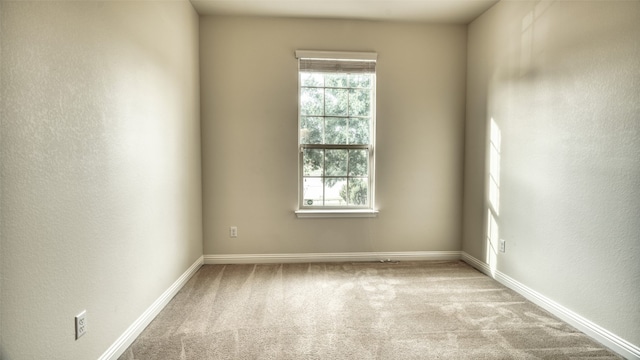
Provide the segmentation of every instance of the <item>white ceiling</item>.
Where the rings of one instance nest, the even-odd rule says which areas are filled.
[[[477,17],[497,2],[499,0],[191,0],[191,2],[200,15],[227,15],[318,18],[409,21],[467,24]]]

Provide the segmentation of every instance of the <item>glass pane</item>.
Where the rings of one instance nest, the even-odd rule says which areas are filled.
[[[323,117],[301,117],[301,126],[300,137],[301,135],[300,144],[319,144],[323,142]]]
[[[349,182],[348,191],[348,204],[354,206],[368,206],[368,180],[365,178],[350,178]]]
[[[367,89],[349,89],[349,116],[369,116],[371,112],[371,91]]]
[[[349,128],[348,132],[349,136],[349,144],[370,144],[369,129],[370,129],[369,122],[369,118],[349,118]]]
[[[323,89],[309,88],[301,88],[300,99],[300,113],[303,115],[324,115],[324,94]]]
[[[323,154],[324,150],[320,149],[303,149],[303,176],[323,176]]]
[[[368,150],[349,150],[349,176],[368,176]]]
[[[348,83],[348,75],[343,73],[342,74],[338,74],[328,73],[330,74],[325,74],[325,87],[337,87],[346,88]]]
[[[349,79],[349,87],[366,88],[370,88],[371,86],[371,74],[350,74]]]
[[[348,94],[348,89],[325,89],[325,114],[328,116],[347,116]]]
[[[317,73],[304,72],[300,73],[300,78],[301,86],[319,87],[323,87],[324,85],[324,78],[322,73]]]
[[[347,183],[346,178],[330,178],[325,180],[325,206],[343,206],[347,205],[346,196],[346,192],[342,190],[346,188]]]
[[[326,118],[326,129],[325,144],[347,144],[347,118]]]
[[[322,178],[309,178],[305,177],[303,180],[303,206],[323,206],[323,185]]]
[[[326,155],[325,160],[326,168],[325,172],[325,176],[347,176],[347,158],[348,150],[338,149],[328,149],[324,151]]]

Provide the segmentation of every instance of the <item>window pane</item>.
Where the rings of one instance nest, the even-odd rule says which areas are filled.
[[[325,114],[328,116],[347,116],[348,94],[348,89],[325,89]]]
[[[302,115],[324,115],[324,94],[323,89],[307,88],[302,88],[300,98],[300,111]]]
[[[324,150],[320,149],[303,149],[303,176],[323,176],[323,162],[324,158],[323,154]]]
[[[346,196],[344,198],[342,197],[343,189],[346,188],[347,183],[346,178],[330,178],[325,180],[325,206],[342,206],[347,205]]]
[[[300,137],[301,135],[300,144],[321,144],[323,141],[323,117],[301,117],[301,126]]]
[[[351,87],[366,88],[370,88],[371,86],[371,75],[369,74],[350,74],[349,79],[349,86]]]
[[[355,206],[368,206],[368,182],[366,178],[350,178],[349,182],[348,191],[348,204]],[[343,190],[346,196],[347,190]]]
[[[369,118],[349,118],[349,128],[348,132],[349,136],[349,144],[370,144],[369,129],[370,129],[369,122]]]
[[[303,204],[306,206],[323,206],[323,183],[322,178],[309,178],[305,177],[303,180]]]
[[[367,89],[349,89],[349,116],[369,116],[371,112],[371,91]]]
[[[368,150],[349,150],[349,176],[368,176]]]
[[[317,73],[301,72],[300,75],[301,86],[319,87],[323,87],[324,85],[324,78],[322,73]]]
[[[326,118],[326,129],[325,144],[347,144],[347,118]]]
[[[358,146],[352,149],[350,145],[372,145],[373,139],[374,94],[375,74],[338,72],[320,72],[309,63],[302,64],[309,67],[299,72],[299,145],[303,148],[300,153],[302,165],[300,172],[302,207],[318,207],[359,208],[371,206],[369,197],[372,181],[369,166],[373,163],[371,149]],[[322,63],[323,69],[330,71],[338,71]]]
[[[330,74],[325,74],[325,86],[328,87],[337,87],[346,88],[348,83],[348,75],[346,74],[336,74],[328,73]]]
[[[348,150],[339,149],[335,149],[331,150],[328,149],[324,151],[326,155],[325,160],[326,168],[325,172],[325,176],[347,176],[347,156]]]

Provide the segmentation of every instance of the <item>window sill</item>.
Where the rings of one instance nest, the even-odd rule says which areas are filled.
[[[295,211],[297,218],[372,218],[377,217],[379,210],[362,209],[364,210],[356,209],[343,210],[335,209],[330,210],[299,210]]]

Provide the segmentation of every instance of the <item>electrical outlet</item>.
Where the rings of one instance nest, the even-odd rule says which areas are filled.
[[[499,251],[503,253],[506,251],[506,241],[504,239],[500,239],[499,242]]]
[[[238,230],[236,226],[231,226],[229,230],[230,237],[233,238],[237,238],[238,234]]]
[[[75,317],[75,334],[76,340],[80,338],[82,336],[87,332],[87,326],[86,309],[79,314]]]

